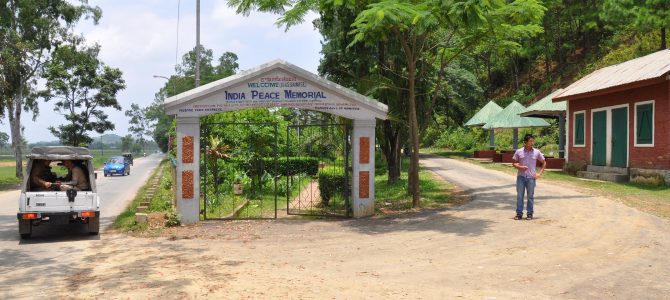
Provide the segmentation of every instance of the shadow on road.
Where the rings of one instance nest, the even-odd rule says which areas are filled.
[[[393,232],[422,231],[430,231],[447,234],[455,234],[459,236],[477,236],[485,234],[492,221],[474,218],[468,219],[457,217],[450,213],[450,209],[431,209],[418,212],[414,212],[404,213],[400,215],[390,216],[379,219],[365,219],[346,221],[342,224],[355,231],[365,234],[383,234]]]
[[[85,224],[78,224],[56,225],[44,223],[38,226],[34,226],[31,238],[27,239],[21,239],[18,230],[18,221],[15,216],[0,216],[0,241],[17,241],[19,245],[30,244],[51,243],[90,240],[100,240],[100,235],[90,235]]]

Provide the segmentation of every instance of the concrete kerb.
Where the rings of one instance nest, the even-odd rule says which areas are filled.
[[[135,221],[140,224],[148,222],[148,215],[146,212],[150,205],[151,201],[155,195],[155,193],[160,182],[160,178],[160,174],[156,174],[158,175],[151,183],[151,185],[146,191],[143,201],[139,203],[138,207],[136,208]]]

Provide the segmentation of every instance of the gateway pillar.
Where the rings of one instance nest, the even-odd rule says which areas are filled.
[[[357,218],[374,215],[375,211],[375,184],[374,180],[375,176],[375,129],[376,119],[366,120],[361,120],[353,119],[352,145],[353,155],[352,196],[351,194],[352,203],[353,217]]]
[[[200,186],[199,182],[200,176],[199,170],[200,154],[200,123],[198,117],[189,117],[183,118],[177,117],[177,126],[176,131],[177,139],[176,148],[177,146],[176,188],[177,192],[176,199],[176,207],[177,211],[181,216],[181,221],[186,224],[194,223],[200,220]]]

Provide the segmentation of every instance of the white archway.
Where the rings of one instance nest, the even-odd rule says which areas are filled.
[[[166,99],[164,106],[167,114],[176,116],[177,124],[177,160],[176,205],[184,223],[193,223],[198,221],[200,212],[199,167],[200,117],[216,113],[250,108],[269,107],[286,107],[319,111],[347,118],[353,120],[352,143],[353,160],[352,203],[353,217],[360,217],[374,215],[375,191],[374,181],[375,161],[375,129],[376,119],[387,119],[388,106],[327,80],[282,60],[276,60],[205,85]]]

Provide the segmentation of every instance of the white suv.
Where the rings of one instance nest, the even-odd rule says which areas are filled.
[[[63,224],[78,223],[87,225],[90,234],[99,234],[100,203],[95,182],[96,175],[93,171],[92,157],[88,149],[79,147],[53,146],[55,147],[34,147],[27,156],[28,160],[26,168],[27,175],[23,181],[21,194],[19,200],[19,211],[17,215],[19,226],[19,232],[22,238],[29,238],[32,233],[32,227],[44,224]],[[51,166],[60,166],[61,177],[51,171]]]

